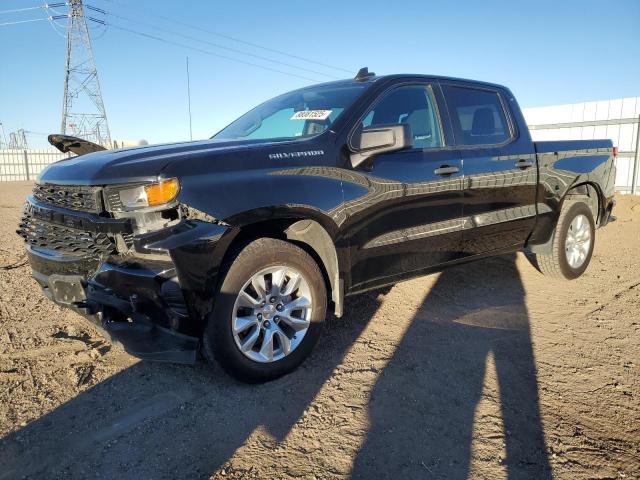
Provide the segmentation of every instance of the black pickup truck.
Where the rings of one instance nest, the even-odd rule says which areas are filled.
[[[27,201],[18,233],[24,238],[32,271],[47,297],[86,316],[130,353],[144,359],[192,363],[200,349],[208,361],[218,360],[227,372],[247,382],[267,381],[292,371],[309,355],[320,334],[328,306],[340,318],[345,297],[467,261],[522,250],[542,273],[572,280],[583,273],[591,259],[596,229],[609,221],[614,203],[615,150],[610,140],[533,142],[515,98],[507,88],[489,83],[424,75],[375,76],[363,68],[354,79],[312,86],[281,95],[251,110],[208,140],[119,150],[103,151],[80,139],[52,134],[50,143],[80,155],[56,162],[43,171]]]

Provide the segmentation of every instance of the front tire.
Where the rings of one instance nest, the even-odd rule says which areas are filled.
[[[265,382],[289,373],[299,366],[311,352],[320,335],[326,315],[327,295],[323,276],[315,260],[304,250],[288,242],[269,238],[262,238],[245,245],[227,269],[203,335],[203,353],[209,362],[216,360],[228,374],[240,380],[251,383]]]
[[[565,200],[552,239],[551,251],[547,254],[529,254],[528,257],[533,265],[546,276],[567,279],[574,279],[582,275],[589,265],[593,252],[595,236],[595,224],[591,210],[587,204],[579,200]]]

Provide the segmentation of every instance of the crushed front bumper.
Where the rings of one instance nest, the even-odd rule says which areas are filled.
[[[136,235],[131,220],[114,219],[45,204],[29,196],[18,232],[26,241],[28,259],[34,275],[48,298],[85,316],[130,354],[145,359],[193,364],[207,316],[213,307],[218,271],[225,252],[237,231],[225,225],[193,218],[184,218],[172,225],[155,231]],[[131,248],[123,255],[117,253],[114,237],[118,235],[128,235]]]
[[[121,345],[125,351],[141,359],[191,364],[195,362],[199,341],[197,336],[188,335],[179,331],[188,328],[189,316],[176,275],[175,269],[171,261],[153,260],[141,263],[140,259],[130,259],[120,262],[107,260],[101,264],[96,272],[88,278],[78,272],[83,269],[83,259],[68,259],[62,260],[49,252],[28,247],[27,252],[33,276],[41,286],[45,295],[51,300],[62,306],[69,308],[89,319],[107,337],[113,342]]]

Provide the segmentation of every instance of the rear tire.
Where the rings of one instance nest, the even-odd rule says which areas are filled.
[[[315,260],[304,250],[288,242],[270,238],[261,238],[246,245],[227,268],[203,335],[203,353],[208,362],[217,361],[228,374],[244,382],[257,383],[269,381],[291,372],[298,367],[311,352],[321,333],[326,314],[327,294],[323,276]]]
[[[565,279],[574,279],[582,275],[588,266],[593,252],[595,237],[595,224],[591,210],[587,204],[579,200],[566,200],[563,204],[561,211],[552,239],[551,252],[547,254],[531,253],[527,255],[532,264],[542,273],[546,276]]]

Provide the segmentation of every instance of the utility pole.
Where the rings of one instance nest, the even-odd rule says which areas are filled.
[[[192,122],[191,107],[190,90],[190,86],[189,63],[189,58],[187,55],[186,59],[186,63],[187,83],[188,105],[189,123],[190,138],[191,142],[193,140],[192,131]]]
[[[107,118],[94,59],[91,42],[82,0],[69,0],[68,4],[69,10],[67,25],[67,49],[64,88],[64,95],[61,128],[60,133],[80,137],[108,148],[112,147]]]
[[[631,194],[636,194],[637,182],[638,171],[640,164],[640,116],[639,114],[637,121],[636,140],[634,160],[632,178],[631,190]]]

